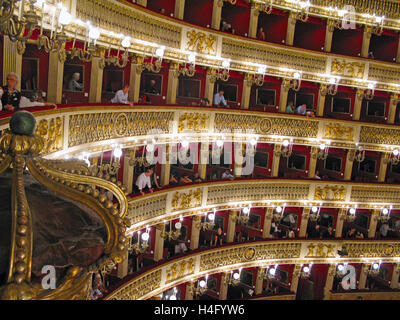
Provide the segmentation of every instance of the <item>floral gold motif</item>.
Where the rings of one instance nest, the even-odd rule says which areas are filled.
[[[207,35],[205,33],[201,32],[197,32],[194,30],[190,31],[188,31],[187,34],[188,40],[186,49],[189,50],[204,54],[208,54],[212,55],[216,53],[216,48],[215,50],[214,45],[216,42],[216,38],[215,36],[211,34]]]
[[[365,67],[365,63],[357,62],[349,62],[343,59],[334,59],[332,60],[331,69],[331,74],[334,75],[345,76],[349,76],[355,78],[363,78],[364,74]]]
[[[354,128],[349,126],[345,126],[338,123],[330,123],[325,126],[325,137],[327,138],[338,139],[349,140],[353,140],[353,136]]]
[[[328,200],[339,201],[343,201],[345,200],[346,190],[344,186],[339,186],[335,185],[335,186],[328,185],[324,187],[316,187],[315,191],[314,200]]]
[[[202,130],[206,130],[207,128],[207,122],[209,118],[210,117],[205,114],[193,113],[185,113],[179,117],[178,132],[182,132],[186,129],[191,130],[198,132]]]
[[[195,190],[191,190],[187,193],[183,193],[177,192],[176,191],[173,197],[172,204],[173,209],[177,210],[181,210],[199,206],[201,205],[202,194],[202,190],[203,189],[199,188]]]

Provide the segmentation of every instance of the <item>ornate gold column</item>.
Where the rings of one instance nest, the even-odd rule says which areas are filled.
[[[300,276],[301,270],[301,265],[295,265],[294,268],[292,276],[292,280],[290,286],[290,291],[295,293],[297,292],[298,284]]]
[[[191,291],[192,289],[192,285],[194,285],[193,282],[188,282],[186,285],[185,296],[185,300],[193,300],[193,292]]]
[[[311,154],[309,166],[308,177],[310,178],[314,178],[315,176],[317,160],[318,148],[316,147],[311,147]]]
[[[128,272],[128,250],[126,249],[123,254],[124,257],[122,262],[117,265],[117,274],[118,278],[122,279],[127,276]]]
[[[234,158],[235,156],[234,163],[234,170],[233,175],[236,177],[241,177],[242,175],[242,167],[244,159],[243,153],[246,151],[246,145],[244,144],[238,143],[237,145],[238,147],[236,148],[240,148],[239,150],[235,150]],[[236,146],[236,144],[233,145]]]
[[[310,208],[303,208],[302,216],[301,219],[301,223],[299,233],[299,237],[306,237],[308,222],[309,218],[309,214]]]
[[[164,238],[162,236],[161,238],[161,233],[164,227],[164,225],[163,224],[159,224],[155,226],[155,240],[154,255],[154,259],[156,262],[163,259],[164,242]]]
[[[329,19],[327,20],[326,33],[324,47],[324,51],[327,52],[331,52],[332,42],[333,34],[335,27],[336,21],[331,19]]]
[[[136,0],[137,4],[141,5],[145,7],[147,7],[147,0]]]
[[[127,191],[128,194],[132,193],[133,185],[134,167],[130,165],[130,157],[129,155],[125,155],[123,161],[124,161],[123,178],[123,185],[126,187]]]
[[[130,72],[129,89],[129,101],[131,101],[135,103],[138,103],[139,99],[141,74],[143,70],[142,65],[143,61],[143,57],[142,57],[136,56],[138,57],[133,57],[132,60]]]
[[[346,217],[347,210],[345,209],[339,209],[338,214],[337,223],[336,221],[335,236],[337,238],[341,238],[342,236],[344,220],[345,215]]]
[[[388,164],[388,159],[390,154],[385,152],[382,152],[381,154],[380,161],[381,159],[380,164],[378,176],[378,182],[384,182],[386,177],[387,168]]]
[[[91,64],[90,84],[89,99],[89,103],[99,103],[101,102],[102,90],[103,76],[103,72],[105,64],[103,57],[93,57]]]
[[[179,75],[178,70],[178,64],[174,62],[171,62],[169,68],[168,84],[167,89],[167,104],[176,104],[176,100],[178,84]]]
[[[393,267],[393,271],[390,283],[390,288],[394,289],[398,289],[399,287],[399,279],[400,265],[399,263],[395,263]]]
[[[254,4],[252,4],[251,9],[250,16],[249,29],[248,36],[251,38],[256,38],[257,34],[258,19],[259,17],[260,11],[256,8]]]
[[[320,84],[318,97],[317,108],[317,116],[321,117],[324,115],[325,101],[327,93],[327,85],[325,84]]]
[[[390,124],[394,124],[395,120],[397,105],[399,102],[399,95],[394,93],[391,93],[390,100],[389,111],[387,123]]]
[[[208,67],[207,72],[205,86],[205,98],[206,98],[210,101],[210,105],[214,104],[213,103],[213,101],[214,85],[216,80],[215,77],[215,69],[209,68]]]
[[[370,267],[370,265],[366,264],[362,264],[361,269],[361,271],[358,285],[357,289],[361,290],[366,288],[366,283],[368,274]]]
[[[353,120],[360,120],[361,109],[362,103],[364,96],[364,89],[357,89],[355,98],[353,116]]]
[[[240,213],[240,209],[236,209],[232,210],[229,210],[228,227],[227,226],[226,241],[228,243],[230,243],[234,241],[235,232],[236,224],[236,218],[239,214]]]
[[[241,109],[248,109],[249,107],[251,93],[252,83],[253,85],[252,79],[252,75],[246,73],[245,76],[242,93]]]
[[[290,80],[285,78],[282,80],[280,95],[279,106],[279,111],[282,112],[286,112],[286,109],[288,101],[288,93],[290,88],[289,86]]]
[[[363,36],[361,53],[361,57],[365,57],[366,58],[368,57],[370,42],[371,37],[372,33],[372,27],[366,25],[364,28]]]
[[[5,85],[6,83],[7,75],[12,72],[16,73],[19,78],[17,85],[17,89],[20,90],[21,88],[21,82],[22,60],[22,56],[24,49],[16,42],[11,41],[7,35],[4,35],[3,40],[3,81]]]
[[[184,12],[185,4],[185,0],[175,0],[175,4],[174,17],[180,19],[184,20]]]
[[[400,62],[400,40],[399,38],[399,43],[397,52],[396,61],[396,62]]]
[[[280,153],[282,148],[280,144],[275,144],[274,147],[273,158],[272,163],[271,176],[274,177],[278,177],[279,169],[279,164],[281,155]]]
[[[206,179],[207,167],[207,163],[209,159],[209,143],[201,143],[200,146],[199,162],[198,166],[198,170],[200,178],[205,179]]]
[[[355,150],[348,150],[346,159],[345,168],[343,179],[346,180],[351,180],[352,171],[355,154]]]
[[[49,52],[49,60],[48,83],[48,87],[47,98],[48,102],[51,102],[59,104],[61,103],[62,99],[63,75],[64,69],[65,56],[60,55],[56,52]]]
[[[163,164],[161,164],[161,173],[160,182],[161,186],[165,186],[169,185],[170,177],[171,166],[170,159],[170,154],[171,146],[169,143],[165,148],[166,152],[165,163]],[[159,151],[161,150],[160,148]]]
[[[286,44],[292,46],[294,41],[295,29],[296,24],[297,20],[296,17],[297,13],[295,12],[290,12],[288,20],[287,32],[286,37]]]
[[[257,275],[255,287],[255,295],[258,295],[262,293],[263,288],[264,278],[265,268],[259,267],[257,269]]]
[[[217,30],[219,30],[220,26],[223,3],[223,0],[214,0],[213,6],[212,19],[211,27]]]
[[[336,265],[334,264],[330,264],[329,267],[327,277],[324,288],[324,295],[323,300],[330,300],[331,292],[335,275],[336,273]]]
[[[368,238],[374,238],[376,234],[376,230],[377,224],[378,223],[377,218],[380,214],[380,210],[374,210],[376,209],[372,210],[368,232]]]
[[[200,228],[199,224],[201,223],[201,216],[197,215],[195,215],[194,217],[193,215],[191,234],[190,245],[190,249],[193,250],[197,249],[199,244]]]
[[[228,273],[223,273],[221,277],[221,280],[219,294],[219,300],[227,300],[228,283],[230,276],[230,274]]]
[[[266,208],[266,211],[264,219],[264,224],[262,236],[265,240],[265,238],[270,238],[271,236],[270,232],[272,220],[273,214],[273,208],[268,208],[270,207]]]

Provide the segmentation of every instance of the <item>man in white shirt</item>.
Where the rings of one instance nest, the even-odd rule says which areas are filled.
[[[213,106],[221,106],[227,107],[227,103],[223,95],[225,91],[221,90],[215,94],[214,97],[213,102]]]
[[[24,96],[21,96],[20,102],[19,104],[19,108],[26,108],[40,106],[52,106],[57,107],[56,104],[52,103],[46,102],[41,101],[42,96],[42,92],[39,90],[35,90],[37,91],[32,92],[31,96],[28,100],[28,98]]]
[[[148,187],[149,191],[152,192],[153,192],[153,190],[151,184],[151,175],[153,174],[153,170],[150,168],[149,167],[146,171],[141,174],[140,174],[135,183],[141,195],[144,195],[143,189],[146,187]]]
[[[127,104],[131,106],[133,105],[133,103],[128,101],[128,99],[129,85],[126,84],[123,88],[122,90],[118,90],[115,95],[111,100],[112,103],[125,104]]]
[[[231,174],[229,169],[226,169],[222,175],[222,179],[228,179],[233,180],[234,178],[235,177]]]

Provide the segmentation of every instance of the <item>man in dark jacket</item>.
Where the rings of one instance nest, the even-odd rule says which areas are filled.
[[[18,75],[14,73],[11,73],[7,75],[7,85],[2,87],[4,92],[1,98],[3,109],[4,110],[11,111],[15,111],[19,109],[20,100],[21,98],[21,94],[16,88],[18,81]]]

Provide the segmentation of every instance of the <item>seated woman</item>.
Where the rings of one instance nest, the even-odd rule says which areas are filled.
[[[180,179],[180,184],[183,184],[192,183],[192,181],[189,177],[188,174],[184,174]]]

